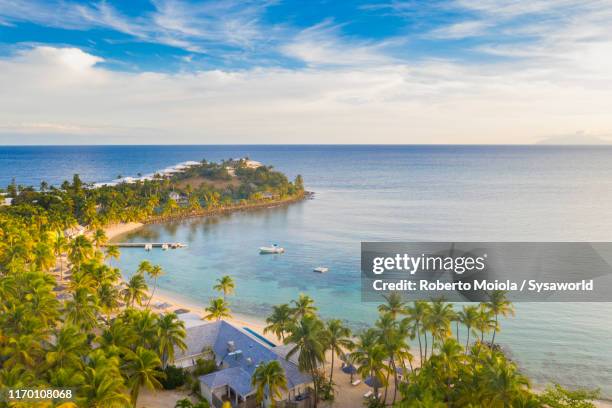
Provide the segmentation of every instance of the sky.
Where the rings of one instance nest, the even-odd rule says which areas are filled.
[[[612,140],[612,0],[353,0],[221,0],[217,1],[147,0],[81,2],[70,0],[0,0],[0,144],[260,144],[275,143],[514,144],[533,143],[539,140]]]

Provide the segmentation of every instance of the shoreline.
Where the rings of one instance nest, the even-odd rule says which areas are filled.
[[[205,303],[200,304],[196,301],[183,298],[180,294],[172,293],[164,289],[158,287],[154,296],[151,297],[151,309],[157,313],[170,313],[177,309],[188,309],[190,314],[194,314],[200,317],[202,323],[208,323],[213,322],[203,319],[204,314]],[[266,325],[265,318],[237,313],[232,313],[232,317],[223,320],[241,329],[246,327],[256,332],[278,346],[283,344],[281,339],[276,337],[273,333],[268,333],[264,334],[264,329]],[[104,228],[106,234],[109,241],[117,238],[122,235],[135,231],[147,225],[148,223],[133,222],[110,225]],[[612,400],[604,399],[592,401],[597,408],[612,408]],[[533,385],[532,389],[539,393],[544,391],[545,387],[541,385]],[[192,218],[210,215],[217,215],[223,212],[216,212],[211,214],[201,215],[193,215],[189,217],[183,217],[178,219]],[[342,390],[354,394],[354,388],[340,386]],[[333,405],[340,407],[349,406],[343,404],[343,398],[339,398],[338,403]],[[163,308],[155,308],[154,304],[166,303],[170,305]],[[169,221],[173,221],[173,218],[162,220],[157,220],[151,223],[156,223]],[[276,205],[274,204],[265,203],[271,207]],[[261,208],[265,205],[261,205],[253,208]],[[151,292],[147,290],[147,293],[150,297]],[[247,208],[242,208],[239,210],[247,210]],[[414,362],[417,366],[421,363]],[[231,306],[231,296],[230,298],[230,308]],[[415,356],[417,361],[419,356]],[[325,363],[328,365],[329,361]]]

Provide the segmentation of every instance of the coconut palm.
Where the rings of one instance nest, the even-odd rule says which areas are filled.
[[[95,408],[104,408],[127,407],[130,403],[130,399],[122,392],[125,385],[121,374],[118,367],[119,363],[118,357],[107,357],[102,350],[96,350],[89,355],[89,361],[84,371],[84,379],[83,384],[79,389],[79,393],[83,403],[79,405]]]
[[[212,288],[218,291],[223,294],[223,299],[225,300],[227,295],[234,293],[235,288],[235,284],[233,280],[230,276],[226,275],[216,280],[217,284]]]
[[[91,242],[84,235],[79,235],[70,242],[69,247],[69,253],[68,257],[71,263],[78,269],[82,263],[89,259],[93,256],[93,247]]]
[[[105,259],[109,259],[109,265],[113,259],[117,260],[120,259],[120,252],[119,248],[115,245],[108,245],[105,249]]]
[[[110,317],[113,312],[119,307],[119,291],[113,284],[109,283],[104,283],[97,289],[97,295],[100,307],[106,316],[107,323],[110,322]]]
[[[263,362],[258,365],[252,375],[251,383],[256,389],[256,401],[259,403],[269,399],[270,403],[270,406],[275,407],[275,399],[281,397],[283,391],[287,391],[287,381],[284,369],[278,360],[272,360],[267,363]]]
[[[56,258],[58,258],[60,262],[60,280],[63,281],[63,257],[62,255],[66,250],[68,246],[68,242],[62,232],[55,232],[52,243],[53,248]]]
[[[66,303],[66,313],[65,322],[76,326],[85,330],[89,330],[97,325],[97,314],[99,310],[98,300],[95,295],[91,293],[87,288],[78,288],[74,293],[73,299]]]
[[[160,316],[157,325],[158,330],[157,334],[157,338],[159,354],[161,358],[162,368],[166,368],[167,364],[174,361],[174,350],[177,348],[184,351],[188,348],[184,341],[186,336],[185,325],[183,321],[179,319],[177,315],[173,313],[171,313]]]
[[[55,257],[51,246],[47,242],[43,241],[39,241],[34,247],[33,253],[34,261],[34,265],[37,270],[45,272],[50,270],[55,263]]]
[[[458,318],[461,323],[466,327],[467,332],[467,336],[465,348],[465,354],[467,354],[469,346],[470,333],[477,323],[479,316],[478,306],[464,306],[462,310],[458,314]]]
[[[455,314],[451,304],[445,302],[441,299],[432,301],[429,315],[425,324],[431,333],[432,335],[432,353],[436,341],[440,342],[451,335],[451,324],[454,319]]]
[[[494,317],[495,325],[493,329],[493,332],[491,344],[492,346],[495,342],[495,336],[499,328],[498,319],[499,315],[506,317],[511,315],[514,316],[515,312],[514,307],[511,302],[507,299],[506,292],[502,291],[495,291],[490,294],[489,301],[486,303],[486,307],[490,310]]]
[[[330,319],[325,326],[325,330],[323,334],[324,338],[324,343],[326,347],[331,353],[331,360],[330,377],[329,379],[330,387],[333,383],[334,358],[336,354],[340,356],[344,354],[345,350],[350,350],[354,345],[354,344],[351,338],[351,330],[343,324],[341,320],[337,319]]]
[[[49,343],[46,348],[45,355],[46,363],[49,368],[79,368],[82,362],[81,358],[86,354],[87,348],[87,336],[75,326],[67,325],[55,331],[55,340]]]
[[[386,302],[378,306],[379,313],[388,313],[394,319],[400,314],[405,312],[405,308],[406,304],[402,299],[400,294],[396,292],[393,292],[389,295],[384,295]]]
[[[223,298],[217,298],[215,299],[211,299],[209,306],[204,310],[209,313],[203,317],[207,320],[212,320],[214,319],[218,321],[224,318],[231,318],[231,311],[226,303]]]
[[[294,319],[299,320],[303,317],[309,315],[314,315],[318,309],[314,305],[314,300],[309,296],[304,294],[300,294],[298,300],[293,300],[290,302],[294,304],[293,311]]]
[[[273,306],[273,312],[266,320],[267,325],[264,329],[264,334],[270,332],[274,333],[277,337],[284,341],[285,335],[289,328],[294,322],[292,308],[287,304],[282,304],[277,306]]]
[[[149,271],[153,268],[153,266],[149,261],[145,260],[143,261],[141,261],[138,267],[137,272],[138,274],[142,274],[143,275]]]
[[[130,392],[132,404],[136,406],[140,388],[145,387],[152,390],[163,388],[159,380],[165,377],[163,372],[159,370],[161,363],[160,359],[155,352],[146,349],[142,347],[138,347],[135,352],[128,354],[127,359],[126,375]]]
[[[152,293],[147,302],[146,307],[148,308],[151,301],[155,293],[157,285],[157,279],[164,274],[164,272],[160,265],[155,265],[150,268],[147,271],[148,276],[154,280],[154,284]]]
[[[325,346],[323,342],[324,324],[315,316],[311,314],[307,314],[290,327],[289,334],[285,339],[284,343],[293,345],[285,357],[289,359],[298,352],[298,365],[301,371],[308,372],[312,377],[314,382],[314,406],[317,407],[319,389],[318,382],[314,380],[317,376],[317,367],[325,361]]]
[[[405,312],[408,316],[405,320],[416,334],[419,345],[419,357],[422,364],[426,359],[427,345],[427,339],[426,332],[423,333],[425,338],[425,355],[423,352],[423,346],[421,340],[421,334],[424,330],[424,323],[428,320],[431,308],[427,302],[423,301],[415,301],[412,306],[407,307]]]
[[[478,316],[474,327],[480,334],[480,343],[484,343],[484,335],[492,330],[496,327],[496,323],[493,317],[490,309],[485,306],[486,305],[481,304],[478,308]]]
[[[376,341],[372,342],[372,336],[378,337],[378,333],[374,329],[369,329],[358,336],[356,349],[353,353],[354,360],[358,365],[358,373],[365,379],[370,378],[374,392],[374,399],[379,400],[379,390],[381,386],[386,386],[386,382],[388,370],[385,361],[387,354],[383,346]]]
[[[94,232],[92,236],[92,241],[96,248],[99,248],[107,243],[108,239],[104,230],[99,228],[94,231]]]
[[[135,301],[138,305],[142,305],[142,301],[146,294],[148,287],[144,278],[143,274],[135,273],[129,280],[126,284],[124,289],[122,290],[122,294],[125,300],[126,304],[132,307]]]

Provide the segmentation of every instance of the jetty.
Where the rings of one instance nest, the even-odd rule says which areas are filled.
[[[126,248],[161,248],[165,249],[169,248],[174,249],[187,247],[187,245],[183,243],[177,242],[155,242],[151,243],[141,242],[121,242],[119,243],[113,243],[105,245],[107,246],[114,246]]]

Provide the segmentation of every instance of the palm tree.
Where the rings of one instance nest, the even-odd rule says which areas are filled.
[[[421,339],[421,331],[424,327],[424,322],[428,320],[430,312],[430,307],[428,303],[424,301],[415,301],[412,307],[408,306],[405,313],[409,316],[406,319],[407,323],[412,326],[413,330],[416,334],[419,345],[420,361],[422,365],[426,359],[427,341],[426,333],[423,333],[425,338],[425,356],[423,353],[423,349]]]
[[[154,279],[154,284],[152,293],[147,302],[146,308],[147,307],[148,308],[152,298],[154,296],[157,285],[157,281],[158,277],[163,275],[165,273],[164,272],[160,265],[153,265],[148,271],[147,269],[147,273],[149,277]]]
[[[478,316],[474,327],[480,332],[480,342],[484,344],[484,335],[496,327],[496,323],[492,316],[492,311],[482,304],[478,308]]]
[[[502,291],[495,291],[490,294],[489,301],[485,304],[494,316],[495,324],[493,331],[491,346],[493,346],[495,342],[495,337],[496,333],[499,329],[498,320],[499,315],[506,317],[511,315],[514,316],[515,312],[514,307],[511,302],[507,299],[506,292]]]
[[[252,375],[251,383],[256,389],[256,399],[258,403],[268,399],[270,400],[270,406],[275,407],[275,398],[281,398],[281,391],[287,391],[287,381],[284,369],[278,360],[272,360],[267,363],[263,362],[258,365]]]
[[[329,383],[331,387],[333,383],[334,358],[336,354],[340,356],[344,353],[344,350],[350,350],[354,344],[351,338],[351,330],[343,324],[341,320],[337,319],[332,319],[327,322],[324,333],[324,342],[327,349],[331,351],[331,363]]]
[[[158,330],[157,337],[159,352],[161,358],[162,368],[166,369],[168,362],[174,362],[174,352],[175,348],[185,351],[188,348],[184,341],[186,334],[184,322],[178,318],[176,314],[170,313],[160,316],[157,326]]]
[[[130,389],[132,404],[136,406],[140,388],[144,386],[151,390],[163,388],[159,380],[164,378],[165,374],[158,369],[161,365],[161,361],[155,352],[146,349],[142,347],[138,347],[135,352],[131,353],[127,357],[127,366],[126,368],[128,381],[128,385]]]
[[[73,239],[69,246],[69,253],[68,257],[72,264],[78,269],[83,262],[92,257],[93,253],[93,247],[91,242],[83,235],[80,235]]]
[[[53,244],[53,248],[55,253],[56,258],[59,258],[60,264],[60,280],[63,281],[63,259],[62,255],[68,246],[68,242],[63,233],[58,231],[58,232],[54,234]]]
[[[87,338],[85,334],[80,331],[76,326],[66,325],[60,329],[55,331],[55,341],[50,343],[46,349],[45,357],[48,368],[80,368],[82,356],[86,354],[87,346]]]
[[[384,362],[387,354],[383,346],[376,341],[372,342],[372,337],[377,338],[378,334],[375,330],[370,329],[359,335],[357,341],[356,350],[353,352],[355,361],[358,365],[358,372],[364,379],[371,378],[372,384],[374,391],[374,398],[379,401],[379,388],[386,385],[386,381],[388,369]]]
[[[92,241],[94,245],[98,248],[99,248],[104,245],[105,245],[108,240],[108,239],[104,230],[99,228],[94,231],[92,238]]]
[[[279,338],[284,341],[285,334],[288,330],[291,325],[295,322],[293,318],[293,314],[292,310],[288,304],[282,304],[277,306],[273,306],[273,312],[266,320],[267,325],[264,329],[264,333],[271,332],[275,334],[277,338]]]
[[[126,302],[129,306],[133,306],[135,301],[138,305],[142,305],[142,299],[146,296],[146,292],[148,288],[145,280],[142,274],[136,273],[130,279],[126,284],[125,288],[122,290],[122,294]]]
[[[153,266],[149,261],[145,260],[143,261],[141,261],[138,267],[137,272],[139,274],[143,275],[149,271],[153,268]]]
[[[103,351],[99,349],[89,354],[89,361],[84,373],[84,381],[79,390],[79,394],[82,395],[83,403],[79,405],[95,408],[109,408],[129,406],[130,402],[128,397],[122,392],[124,388],[124,381],[118,367],[119,363],[118,357],[107,357]]]
[[[465,348],[465,352],[466,356],[469,348],[470,333],[477,323],[479,311],[477,306],[464,306],[462,311],[458,312],[458,318],[461,323],[466,327],[467,331],[467,338]]]
[[[433,348],[436,340],[442,341],[450,335],[451,335],[451,324],[454,318],[455,314],[451,304],[445,302],[441,299],[432,301],[431,308],[426,324],[432,335],[432,354],[433,352]]]
[[[226,275],[216,280],[218,282],[213,288],[213,289],[223,293],[223,299],[225,300],[227,295],[231,294],[234,292],[235,288],[235,284],[233,280],[230,276]]]
[[[309,296],[304,294],[300,294],[298,300],[292,300],[292,302],[295,306],[293,309],[294,319],[299,320],[308,315],[314,315],[318,309],[314,305],[314,300]]]
[[[378,306],[378,311],[381,313],[389,313],[394,320],[397,316],[397,315],[404,312],[406,303],[402,299],[400,293],[394,292],[389,295],[383,296],[387,302]]]
[[[107,323],[110,322],[110,316],[119,306],[119,292],[113,284],[104,282],[98,289],[97,294],[99,304],[102,310],[106,315],[107,319]]]
[[[284,344],[292,344],[293,346],[285,357],[289,360],[294,354],[298,353],[298,365],[301,371],[308,372],[312,377],[314,384],[314,406],[316,408],[318,401],[318,394],[319,390],[318,381],[316,381],[318,365],[325,361],[325,347],[322,340],[324,331],[324,325],[317,317],[311,314],[306,314],[299,321],[292,325],[289,331],[289,336],[285,338]]]
[[[82,329],[89,330],[97,325],[97,314],[99,310],[99,307],[96,296],[90,292],[87,288],[78,288],[74,293],[73,299],[66,303],[66,314],[65,321]]]
[[[105,249],[105,259],[109,259],[109,264],[111,264],[111,260],[113,259],[117,260],[120,259],[120,252],[119,248],[115,245],[108,245]]]
[[[37,270],[45,272],[49,270],[53,266],[55,262],[55,258],[51,247],[44,241],[39,241],[34,247],[33,255],[34,257],[34,265]]]
[[[226,303],[223,298],[217,298],[215,299],[211,299],[209,307],[205,308],[205,311],[209,313],[203,317],[207,320],[211,320],[215,319],[218,321],[224,318],[231,318],[231,311]]]

